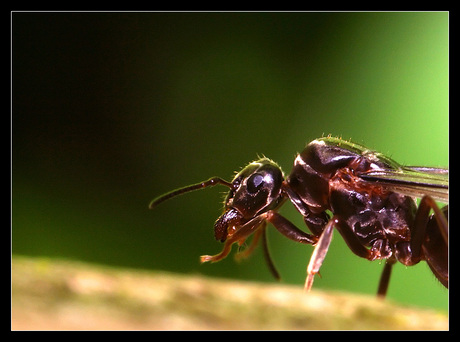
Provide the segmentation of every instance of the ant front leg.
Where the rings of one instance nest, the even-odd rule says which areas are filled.
[[[236,229],[232,232],[229,232],[225,242],[223,250],[219,254],[211,256],[209,255],[204,255],[200,257],[201,262],[216,262],[221,260],[227,256],[231,250],[232,245],[237,242],[241,244],[252,234],[261,228],[265,230],[265,221],[272,223],[275,228],[286,237],[294,241],[307,244],[315,244],[317,241],[317,237],[306,233],[297,228],[296,226],[275,211],[270,210],[265,213],[259,215],[240,226],[235,226]]]
[[[315,244],[318,239],[317,237],[306,233],[299,229],[292,223],[281,215],[274,211],[270,210],[269,211],[260,215],[237,230],[225,244],[224,249],[219,255],[213,256],[203,256],[201,260],[202,262],[211,261],[219,261],[229,253],[232,244],[242,238],[244,234],[244,238],[256,231],[252,242],[248,249],[241,253],[237,254],[237,258],[245,258],[253,251],[257,244],[260,237],[262,237],[262,245],[265,259],[270,271],[275,278],[279,280],[280,276],[275,267],[269,253],[268,249],[266,233],[266,222],[270,222],[281,234],[293,241],[308,244]],[[257,222],[254,225],[253,221]]]
[[[274,211],[269,210],[266,214],[266,221],[270,222],[278,231],[286,237],[293,241],[302,243],[306,244],[310,244],[314,245],[318,239],[317,237],[306,233],[299,229],[292,223],[281,215]],[[265,229],[265,225],[262,230],[263,246],[264,255],[267,262],[269,268],[272,274],[275,278],[279,280],[280,278],[279,274],[276,269],[271,259],[268,249]]]
[[[288,238],[294,241],[307,244],[314,244],[319,240],[316,236],[308,234],[304,232],[298,228],[292,223],[281,215],[274,211],[271,210],[266,213],[266,217],[267,221],[271,223],[279,232]]]
[[[263,225],[265,220],[265,216],[266,215],[262,214],[250,220],[244,224],[236,228],[238,229],[230,233],[229,233],[225,241],[223,250],[218,254],[212,256],[210,255],[204,255],[200,257],[201,263],[208,262],[217,262],[223,259],[230,253],[232,245],[237,242],[241,244],[253,233]]]

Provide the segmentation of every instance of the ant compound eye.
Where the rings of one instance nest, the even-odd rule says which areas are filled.
[[[246,185],[247,183],[247,191],[252,194],[253,194],[257,193],[264,184],[264,177],[261,175],[256,173],[256,174],[251,175],[248,179]]]

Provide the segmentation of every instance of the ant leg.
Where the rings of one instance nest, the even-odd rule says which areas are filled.
[[[406,266],[411,266],[425,259],[433,273],[444,286],[448,288],[448,237],[447,206],[441,210],[430,196],[424,196],[421,200],[416,213],[413,224],[410,228],[411,238],[410,242],[402,242],[396,245],[396,249],[395,253],[396,259]],[[430,215],[430,210],[433,210],[434,214]]]
[[[294,192],[289,186],[285,180],[282,185],[282,189],[288,197],[291,202],[304,218],[304,221],[311,232],[316,236],[320,236],[325,226],[330,218],[326,211],[318,214],[313,214],[308,207],[302,200],[297,193]]]
[[[337,216],[333,216],[328,222],[325,227],[316,245],[307,268],[307,277],[305,283],[305,288],[308,292],[311,288],[314,280],[314,275],[318,273],[327,253],[332,237],[334,227],[337,229],[352,252],[358,256],[370,260],[374,260],[376,257],[375,252],[365,247],[358,239],[356,235],[350,227],[341,221]]]
[[[315,274],[318,273],[321,266],[327,253],[332,237],[334,225],[338,223],[338,219],[336,217],[332,217],[327,224],[322,233],[316,245],[309,262],[307,269],[307,275],[305,283],[305,290],[309,292],[312,286]]]
[[[247,222],[227,237],[223,250],[218,254],[213,256],[207,255],[200,256],[201,263],[210,261],[215,262],[219,261],[227,256],[231,249],[232,243],[243,241],[258,229],[265,220],[273,224],[276,229],[291,240],[298,242],[309,244],[314,244],[318,241],[315,236],[305,233],[299,229],[289,221],[279,214],[271,210],[254,218]]]
[[[279,214],[273,211],[269,211],[252,219],[240,227],[234,232],[228,236],[225,242],[224,247],[220,253],[212,256],[210,255],[204,255],[200,257],[201,263],[208,262],[216,262],[221,260],[227,256],[231,250],[231,246],[236,242],[241,242],[248,238],[252,233],[257,232],[251,244],[248,251],[243,253],[242,257],[248,256],[256,246],[256,245],[261,234],[262,235],[263,241],[264,255],[266,259],[269,269],[276,279],[280,279],[279,273],[276,270],[268,252],[268,248],[265,235],[266,221],[272,223],[275,228],[285,236],[294,241],[309,244],[315,244],[317,241],[317,237],[306,233],[299,229],[289,221]],[[261,233],[258,232],[260,228]]]
[[[396,258],[392,257],[388,259],[387,258],[379,283],[377,295],[381,298],[385,298],[388,288],[390,278],[393,265],[396,263]]]
[[[200,261],[201,263],[208,262],[215,262],[219,261],[223,259],[228,255],[231,250],[231,245],[232,247],[233,242],[230,242],[227,240],[224,245],[224,247],[220,253],[212,256],[210,255],[204,255],[200,256]]]
[[[225,242],[223,250],[219,254],[211,256],[209,255],[204,255],[200,257],[200,263],[209,262],[216,262],[221,260],[227,256],[231,250],[231,246],[236,242],[240,242],[241,243],[253,233],[264,223],[266,217],[265,213],[252,219],[241,226],[232,234],[228,236],[227,240]]]
[[[441,211],[445,210],[440,210],[434,199],[429,196],[425,196],[420,200],[420,204],[417,210],[417,213],[415,217],[415,225],[421,225],[422,223],[417,222],[417,216],[420,215],[421,217],[420,221],[423,222],[425,228],[427,226],[429,217],[430,209],[433,209],[434,215],[438,224],[439,230],[441,233],[445,243],[448,243],[448,225],[446,215]]]
[[[240,261],[240,260],[248,258],[252,253],[257,246],[258,243],[262,234],[262,233],[266,226],[266,222],[264,221],[260,226],[260,228],[255,232],[252,240],[249,246],[243,250],[238,252],[235,256],[235,260]]]
[[[448,241],[445,240],[442,233],[445,229],[440,226],[434,215],[431,215],[427,225],[426,236],[422,246],[423,257],[428,264],[431,270],[438,280],[448,289],[449,268],[448,261]],[[448,206],[444,206],[441,210],[445,218],[448,219]]]
[[[267,221],[271,223],[278,231],[288,238],[296,242],[308,244],[315,244],[318,240],[316,236],[308,234],[304,232],[298,228],[292,223],[281,215],[271,210],[267,212],[265,212]]]
[[[281,277],[276,268],[271,258],[268,248],[268,244],[265,226],[263,230],[262,228],[262,243],[264,255],[268,267],[275,279],[280,280],[281,280]]]
[[[402,263],[407,266],[410,266],[418,263],[422,258],[422,247],[427,236],[427,228],[430,217],[430,210],[433,210],[439,231],[445,243],[447,244],[448,238],[448,224],[446,218],[439,208],[434,200],[429,196],[424,196],[421,200],[415,215],[413,226],[411,227],[411,239],[409,243],[400,243],[399,247],[396,251],[396,258]]]
[[[281,278],[271,258],[268,248],[267,238],[266,231],[266,221],[263,221],[258,230],[254,234],[254,236],[248,248],[240,252],[235,255],[235,259],[239,261],[242,259],[247,258],[252,254],[259,241],[260,237],[262,237],[262,242],[263,254],[266,262],[271,274],[273,275],[275,279],[280,280]]]
[[[411,257],[416,260],[420,260],[421,250],[422,245],[425,239],[426,231],[428,223],[430,217],[429,213],[431,209],[433,210],[441,235],[442,233],[443,238],[446,243],[448,242],[448,224],[446,218],[439,208],[434,199],[429,196],[424,196],[421,200],[415,216],[414,225],[411,231],[412,236],[410,245],[412,254]]]

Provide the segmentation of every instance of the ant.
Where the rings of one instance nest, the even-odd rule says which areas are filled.
[[[276,278],[280,278],[269,255],[266,238],[266,227],[269,222],[282,234],[293,241],[313,245],[314,249],[308,265],[305,289],[309,291],[327,253],[332,237],[334,228],[338,230],[352,252],[358,256],[370,260],[386,260],[379,284],[377,294],[382,297],[386,295],[393,265],[398,261],[408,267],[425,260],[438,280],[448,289],[448,204],[440,209],[435,200],[448,203],[448,170],[428,167],[404,167],[382,154],[355,143],[329,136],[313,140],[296,156],[291,173],[286,178],[277,163],[265,157],[250,163],[245,167],[229,182],[217,177],[167,193],[153,200],[149,206],[150,210],[165,200],[184,193],[220,184],[230,188],[224,202],[224,212],[213,225],[216,240],[223,242],[224,246],[220,254],[201,256],[201,262],[216,262],[226,257],[235,243],[241,246],[250,235],[255,234],[252,242],[242,256],[248,256],[261,238],[265,257],[271,272]],[[303,218],[311,234],[304,232],[276,211],[288,198]],[[421,198],[418,207],[415,198]]]

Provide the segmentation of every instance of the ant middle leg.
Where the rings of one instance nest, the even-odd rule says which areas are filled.
[[[352,252],[358,256],[369,260],[373,260],[377,258],[381,258],[384,254],[385,249],[384,240],[380,245],[378,240],[374,248],[368,249],[361,243],[352,229],[344,222],[339,219],[338,216],[333,216],[326,225],[316,245],[307,268],[307,277],[305,283],[305,290],[309,291],[312,286],[315,274],[318,274],[326,255],[331,241],[334,227],[337,229]],[[389,276],[391,269],[391,267],[387,269],[387,283],[389,280]]]
[[[338,220],[336,217],[332,217],[326,225],[319,239],[311,256],[310,261],[307,267],[307,275],[304,287],[306,291],[310,291],[313,284],[314,276],[318,273],[327,253],[330,244],[332,239],[334,225],[338,224]]]

